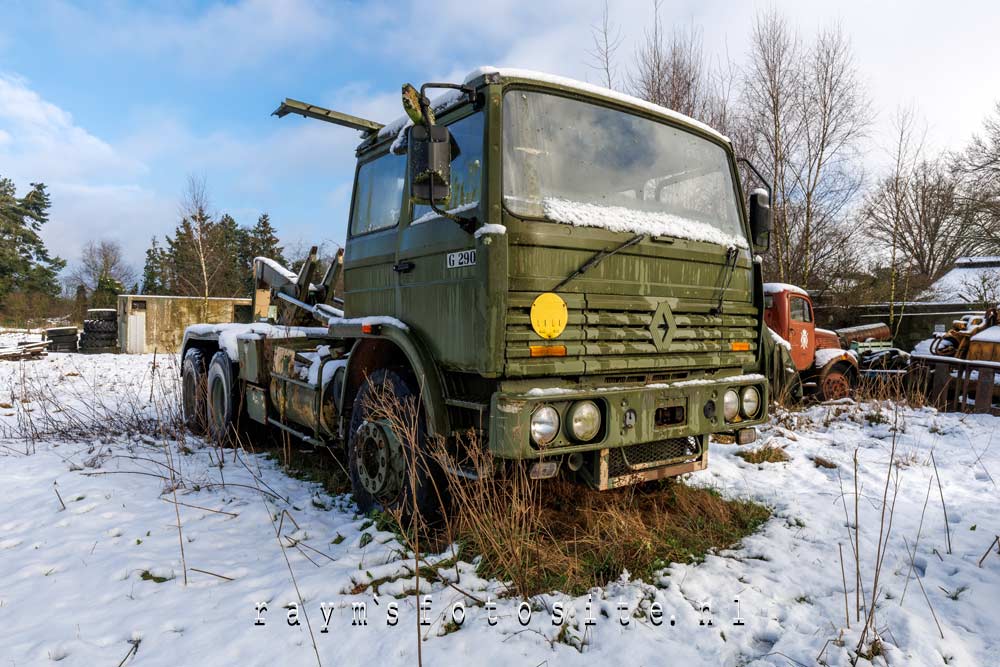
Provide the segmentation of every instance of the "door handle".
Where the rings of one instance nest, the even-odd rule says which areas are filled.
[[[401,273],[407,273],[412,271],[415,267],[414,262],[409,261],[405,261],[394,264],[392,268],[394,272]]]

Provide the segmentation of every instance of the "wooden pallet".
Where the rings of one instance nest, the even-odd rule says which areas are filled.
[[[50,341],[37,341],[20,343],[13,347],[0,348],[0,361],[14,361],[40,359],[47,355],[47,351]]]

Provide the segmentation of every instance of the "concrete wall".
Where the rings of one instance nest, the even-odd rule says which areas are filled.
[[[128,344],[130,336],[137,339],[140,333],[130,329],[141,323],[142,317],[129,317],[144,314],[144,345],[141,352],[150,353],[156,350],[163,352],[177,352],[181,345],[185,328],[191,324],[206,323],[246,322],[250,320],[251,299],[210,298],[134,295],[120,295],[118,301],[119,329],[119,343],[123,351],[133,351]]]

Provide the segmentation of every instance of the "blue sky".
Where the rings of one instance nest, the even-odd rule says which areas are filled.
[[[43,235],[52,249],[72,262],[87,239],[117,238],[138,269],[150,236],[169,234],[178,220],[178,202],[188,173],[206,177],[214,208],[249,224],[267,210],[284,241],[343,241],[353,165],[354,132],[290,116],[280,120],[268,116],[282,98],[290,96],[386,122],[399,115],[399,84],[434,79],[460,80],[466,72],[481,64],[511,65],[595,80],[587,61],[591,26],[601,17],[602,0],[522,0],[411,2],[320,2],[316,0],[197,2],[187,0],[141,3],[6,0],[0,3],[0,174],[13,177],[23,190],[31,180],[48,183],[54,202],[52,221]],[[869,85],[880,120],[873,134],[868,159],[876,170],[888,116],[897,105],[915,103],[926,120],[931,145],[957,147],[975,130],[1000,96],[1000,47],[993,33],[1000,22],[1000,3],[879,3],[847,1],[838,4],[799,2],[775,3],[805,34],[836,20],[852,38],[862,75]],[[707,52],[741,60],[754,10],[774,4],[681,0],[663,4],[664,22],[693,23],[702,27]],[[626,40],[619,54],[623,70],[651,12],[650,0],[611,0],[610,13]]]

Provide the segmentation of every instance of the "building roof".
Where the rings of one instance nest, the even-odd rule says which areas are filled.
[[[923,301],[935,300],[954,303],[960,301],[973,302],[980,301],[982,292],[1000,289],[1000,256],[971,256],[958,258],[950,271],[940,278],[918,297]]]

